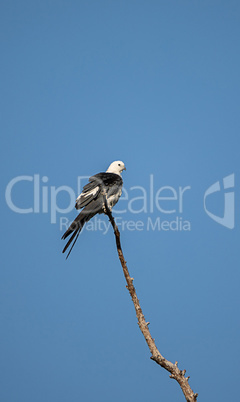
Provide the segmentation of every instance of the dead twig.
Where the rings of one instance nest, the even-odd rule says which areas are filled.
[[[157,348],[154,340],[151,335],[148,327],[149,323],[145,320],[136,292],[135,288],[133,284],[133,279],[130,275],[123,254],[120,239],[120,233],[110,210],[107,203],[106,196],[105,197],[105,206],[106,212],[112,225],[114,231],[116,243],[119,259],[121,263],[123,271],[127,284],[127,288],[129,292],[133,302],[135,309],[139,327],[146,341],[148,346],[151,353],[151,357],[149,357],[170,373],[170,377],[176,380],[179,384],[185,397],[187,402],[193,402],[197,401],[198,394],[193,392],[190,386],[188,381],[190,377],[185,377],[186,370],[180,370],[176,361],[175,365],[163,357]]]

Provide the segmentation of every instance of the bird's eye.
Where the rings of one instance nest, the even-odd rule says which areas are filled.
[[[117,165],[120,166],[120,163]]]

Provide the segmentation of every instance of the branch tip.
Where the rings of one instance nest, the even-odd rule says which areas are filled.
[[[152,355],[150,358],[151,360],[156,361],[156,358]]]

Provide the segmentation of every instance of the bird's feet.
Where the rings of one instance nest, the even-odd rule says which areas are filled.
[[[107,216],[107,211],[104,203],[103,208],[104,215],[105,213]],[[112,206],[108,205],[108,207],[110,211],[111,213],[112,211]]]

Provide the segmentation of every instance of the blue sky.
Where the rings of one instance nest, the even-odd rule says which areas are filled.
[[[62,219],[71,221],[77,214],[70,206],[70,191],[77,196],[79,178],[104,171],[113,160],[123,160],[128,170],[123,172],[124,195],[115,208],[115,215],[118,219],[124,253],[146,318],[150,323],[150,330],[163,356],[187,370],[192,388],[203,402],[234,400],[237,393],[239,350],[239,237],[240,233],[239,138],[240,5],[238,1],[63,1],[15,1],[1,2],[1,92],[0,123],[1,130],[2,256],[0,287],[1,337],[1,400],[5,402],[47,402],[144,401],[159,398],[167,402],[185,400],[178,385],[166,372],[149,359],[150,354],[137,325],[135,314],[118,260],[112,231],[84,229],[68,261],[62,255]],[[39,195],[39,213],[16,213],[9,204],[9,196],[14,205],[23,210],[37,205],[35,194]],[[204,209],[204,195],[208,188],[218,181],[221,190],[209,195]],[[234,180],[234,187],[223,189],[223,179],[229,175]],[[16,182],[6,199],[5,192],[12,180],[20,176],[28,176]],[[190,230],[176,230],[177,222],[186,222]],[[208,215],[207,211],[226,220],[221,225]],[[180,190],[186,187],[180,208]],[[235,208],[227,193],[235,197]],[[234,221],[234,228],[226,227],[230,221]],[[152,193],[150,189],[151,177],[154,183]],[[104,215],[100,221],[108,223]]]

